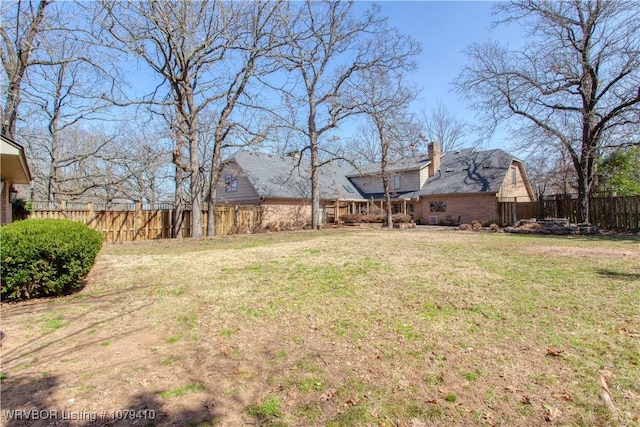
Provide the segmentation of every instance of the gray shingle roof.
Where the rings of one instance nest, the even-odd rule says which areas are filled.
[[[234,160],[241,167],[260,197],[269,198],[280,198],[307,199],[311,198],[310,168],[307,160],[303,158],[298,166],[298,160],[292,157],[285,157],[252,151],[240,150],[226,161]],[[345,176],[352,168],[330,163],[320,167],[320,198],[327,200],[341,199],[358,201],[364,200],[356,188]]]
[[[498,193],[514,157],[502,150],[498,149],[483,151],[477,151],[473,149],[465,149],[458,151],[445,153],[441,158],[440,172],[438,172],[427,180],[423,187],[416,195],[464,194],[469,193]]]
[[[441,157],[440,168],[436,175],[428,178],[421,190],[402,194],[401,198],[417,198],[423,195],[484,193],[498,193],[514,157],[505,151],[498,149],[483,151],[472,149],[464,149],[458,151],[444,153]],[[311,195],[310,180],[310,169],[306,158],[299,165],[297,159],[252,151],[240,150],[226,161],[235,160],[247,176],[260,197],[269,198],[309,199]],[[347,178],[379,172],[379,162],[359,169],[332,163],[321,166],[320,173],[320,198],[326,200],[335,200],[366,201],[358,188]],[[390,165],[390,172],[418,170],[429,165],[431,160],[423,156],[404,159]]]
[[[410,157],[387,163],[387,171],[391,173],[398,172],[417,170],[421,169],[429,165],[432,161],[426,156],[417,156],[413,157]],[[349,177],[355,177],[365,175],[375,175],[380,173],[381,167],[381,163],[377,162],[355,169],[351,169],[347,175]]]

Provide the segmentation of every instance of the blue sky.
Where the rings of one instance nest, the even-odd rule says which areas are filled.
[[[422,110],[429,112],[440,100],[455,117],[471,122],[474,120],[474,113],[457,94],[452,92],[451,82],[460,72],[467,60],[463,50],[472,43],[495,39],[514,45],[521,39],[517,27],[500,26],[492,30],[491,25],[497,18],[491,13],[495,2],[485,1],[422,1],[385,1],[377,2],[381,8],[382,15],[388,17],[390,25],[411,36],[421,43],[423,49],[417,60],[419,68],[412,76],[413,81],[422,89],[421,95],[412,109],[419,114]],[[488,148],[511,148],[504,132],[500,130],[487,144]],[[138,88],[153,84],[153,79],[148,79],[147,69],[143,66],[140,78],[133,77]],[[364,10],[371,6],[371,1],[358,1],[355,7]],[[354,129],[345,124],[342,131],[348,136]]]
[[[491,25],[497,18],[491,13],[494,2],[482,1],[380,1],[383,16],[388,16],[391,25],[412,36],[422,44],[423,52],[417,59],[419,68],[412,78],[422,89],[422,94],[415,106],[415,111],[431,110],[439,99],[453,114],[462,119],[470,121],[474,120],[474,114],[459,96],[451,91],[451,82],[459,73],[467,60],[463,52],[466,47],[473,43],[494,39],[513,45],[520,43],[521,37],[517,27],[503,25],[491,30]],[[504,132],[500,132],[488,143],[494,148],[509,148]]]

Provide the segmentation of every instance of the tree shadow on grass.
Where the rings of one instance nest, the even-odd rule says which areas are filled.
[[[0,424],[7,427],[33,427],[56,426],[82,427],[97,426],[172,426],[195,425],[215,425],[221,415],[215,412],[214,403],[206,403],[198,408],[172,410],[170,414],[164,409],[168,402],[157,393],[151,392],[138,393],[132,396],[119,408],[102,408],[97,411],[73,407],[70,402],[68,407],[55,406],[51,397],[58,388],[63,386],[57,376],[45,376],[35,377],[26,375],[2,380],[2,411],[0,415]]]
[[[629,281],[640,281],[640,273],[629,273],[617,271],[609,269],[598,269],[597,272],[600,276],[622,280]]]
[[[640,235],[629,233],[612,233],[590,234],[566,234],[560,235],[532,233],[506,233],[510,236],[518,236],[523,238],[545,240],[559,240],[582,241],[588,242],[603,241],[615,242],[626,241],[640,243]]]

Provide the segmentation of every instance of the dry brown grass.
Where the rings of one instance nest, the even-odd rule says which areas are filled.
[[[140,425],[308,425],[632,425],[640,423],[640,308],[640,246],[637,240],[536,237],[450,231],[353,230],[291,233],[179,242],[164,241],[105,246],[82,292],[63,298],[2,306],[2,329],[6,334],[2,353],[2,409],[52,409],[98,413],[129,408],[158,411],[156,420],[138,419]],[[114,423],[129,426],[131,420]]]

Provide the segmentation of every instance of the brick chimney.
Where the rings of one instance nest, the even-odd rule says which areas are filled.
[[[429,169],[429,176],[434,176],[440,168],[441,147],[439,143],[433,142],[428,144],[428,157],[431,161],[428,167]]]

